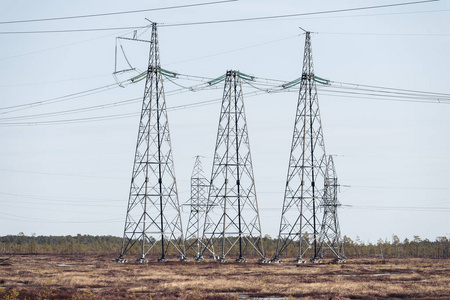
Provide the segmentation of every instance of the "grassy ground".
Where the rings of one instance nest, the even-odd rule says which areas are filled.
[[[183,263],[175,261],[163,263],[151,262],[147,264],[128,263],[124,264],[115,263],[113,257],[79,256],[67,256],[19,255],[0,263],[0,299],[77,299],[239,299],[293,299],[300,298],[323,299],[389,299],[393,298],[450,299],[450,260],[414,259],[393,259],[384,261],[363,259],[355,260],[350,259],[346,264],[306,264],[298,266],[290,263],[259,265],[254,260],[244,264],[234,263],[219,264],[215,262],[195,263]]]

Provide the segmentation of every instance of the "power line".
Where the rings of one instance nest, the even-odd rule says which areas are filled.
[[[0,31],[0,34],[35,34],[54,33],[63,33],[84,32],[104,31],[123,30],[135,30],[147,28],[149,26],[136,26],[130,27],[117,27],[99,28],[77,29],[73,29],[51,30],[29,31]]]
[[[77,123],[83,123],[114,120],[135,117],[139,115],[139,113],[124,113],[122,114],[118,114],[102,116],[82,118],[71,119],[57,120],[47,121],[43,121],[35,122],[37,121],[21,122],[1,122],[0,127],[21,126],[26,126],[49,125],[63,125]],[[193,103],[175,106],[167,108],[167,111],[192,108],[204,106],[209,105],[220,102],[223,99],[213,99],[211,100],[201,101]]]
[[[45,121],[11,122],[0,122],[0,127],[21,126],[53,125],[63,125],[76,123],[99,122],[97,121],[114,120],[135,117],[139,115],[138,113],[121,113],[123,114],[118,114],[102,116],[91,117],[71,119],[57,120]],[[220,102],[223,99],[214,99],[185,104],[169,107],[168,106],[167,111],[172,111],[176,110],[193,108],[205,106]],[[251,93],[247,93],[247,98],[256,96],[266,92],[265,90],[263,91],[258,91]],[[181,93],[181,90],[192,91],[192,89],[188,87],[182,89],[176,90],[176,91]],[[8,118],[10,121],[16,118],[21,119],[20,115],[19,117],[14,117]],[[173,91],[166,93],[166,95],[170,93],[175,91]],[[56,115],[61,112],[55,112]],[[124,101],[130,101],[129,99]],[[76,110],[82,110],[82,108]]]
[[[450,190],[450,188],[440,187],[411,187],[391,186],[360,186],[350,185],[352,186],[346,185],[341,185],[344,187],[362,188],[377,189],[397,189],[416,190]]]
[[[306,18],[301,18],[301,20],[316,19],[314,20],[323,19],[329,19],[344,18],[348,18],[369,17],[387,16],[396,15],[416,14],[433,13],[441,13],[449,11],[449,10],[442,9],[440,10],[428,10],[414,11],[386,13],[366,14],[361,14],[357,15],[357,14],[353,15],[335,16],[314,17]]]
[[[399,101],[450,104],[450,94],[415,90],[394,88],[343,82],[322,79],[326,84],[319,85],[319,89],[326,91],[325,95],[353,98],[369,99],[391,101]],[[165,76],[169,81],[182,88],[165,93],[168,95],[192,91],[215,88],[215,84],[211,85],[214,79],[194,75],[180,74],[167,71],[170,76]],[[254,76],[247,75],[243,81],[258,91],[252,94],[284,92],[290,92],[289,88],[291,88],[298,84],[298,79],[288,82],[282,80],[262,78]],[[10,117],[0,119],[0,121],[24,120],[32,118],[39,118],[70,114],[116,107],[134,103],[141,98],[133,98],[112,103],[79,108],[67,110],[30,115]],[[66,101],[75,97],[82,97],[95,93],[105,91],[111,87],[117,87],[116,83],[109,85],[42,101],[0,108],[0,110],[9,110],[0,114],[5,114],[28,108],[62,101]],[[47,121],[43,122],[0,123],[0,125],[7,126],[24,125],[22,126],[37,125],[43,125],[67,123],[96,121],[107,119],[115,119],[134,116],[136,114],[121,114],[76,119]],[[182,109],[209,105],[220,100],[220,99],[209,100],[175,106],[167,109],[171,110]],[[174,82],[181,79],[188,80],[200,81],[203,83],[193,86],[185,86]],[[129,84],[133,80],[126,80],[125,83]]]
[[[102,92],[122,86],[123,87],[129,84],[134,83],[132,78],[123,81],[91,89],[62,96],[45,100],[10,106],[4,107],[0,107],[0,111],[7,110],[4,112],[0,112],[0,115],[6,114],[34,107],[66,101]],[[195,81],[201,81],[204,83],[188,87],[183,87],[177,90],[166,92],[167,95],[178,93],[185,91],[197,91],[211,87],[206,81],[213,79],[194,75],[176,74],[180,78]],[[107,104],[71,110],[73,111],[86,109],[89,110],[101,109],[107,107],[114,106],[114,104]],[[115,103],[118,104],[124,102],[131,102],[139,98],[132,98],[134,99],[124,100]],[[23,117],[18,117],[4,118],[1,120],[9,119],[28,118],[25,116]],[[55,112],[55,114],[64,114],[69,111],[63,111],[61,112]]]
[[[111,199],[111,198],[103,200],[99,200],[99,198],[78,197],[56,196],[31,195],[23,194],[19,194],[3,192],[0,191],[0,194],[20,198],[25,198],[29,199],[38,200],[50,201],[48,204],[56,205],[55,204],[61,205],[65,205],[68,203],[102,203],[119,202],[123,202],[123,200],[117,199]],[[81,200],[75,200],[79,198]],[[33,204],[37,202],[32,202]],[[16,203],[16,201],[13,202]],[[28,202],[26,203],[32,203]],[[43,202],[38,202],[41,203]]]
[[[323,95],[351,98],[391,101],[429,103],[450,104],[450,94],[384,87],[375,86],[334,81],[327,81],[333,84],[337,84],[338,86],[329,85],[319,86],[319,89],[326,91]],[[81,123],[108,120],[113,120],[131,117],[135,117],[137,113],[122,113],[112,115],[100,116],[72,119],[43,121],[7,122],[1,122],[0,126],[24,126],[47,125]],[[0,119],[0,121],[27,120],[25,119],[56,116],[110,108],[123,105],[131,104],[141,99],[139,98],[134,98],[113,103],[86,107],[69,110],[30,115],[5,118]],[[266,93],[292,92],[292,90],[282,88],[286,81],[281,80],[252,77],[254,80],[242,80],[258,91],[246,93],[250,97]],[[175,110],[192,108],[210,105],[219,102],[220,99],[208,100],[168,107],[168,110]],[[166,93],[167,95],[192,91],[199,91],[208,88],[214,88],[214,86],[209,86],[208,82],[188,87],[184,87]],[[212,79],[193,75],[177,74],[181,78],[190,80],[203,81]],[[45,101],[20,105],[26,108],[36,106]],[[66,95],[55,99],[65,99]],[[173,82],[174,78],[169,81]],[[83,94],[78,97],[85,96]],[[74,94],[80,94],[84,92]]]
[[[349,99],[362,99],[379,101],[400,102],[416,103],[437,104],[450,104],[450,102],[443,102],[436,100],[431,101],[423,100],[401,99],[395,99],[375,97],[365,96],[355,96],[359,93],[353,93],[353,96],[348,94],[352,94],[351,93],[343,94],[338,94],[338,92],[324,93],[322,91],[321,95],[325,96],[329,96],[342,98]]]
[[[22,222],[45,223],[106,223],[119,222],[123,222],[123,218],[117,219],[94,220],[75,221],[61,220],[56,220],[42,219],[30,217],[25,217],[16,215],[8,214],[1,212],[0,213],[2,216],[3,214],[2,219],[4,219]],[[14,219],[10,218],[7,218],[10,217],[14,217]],[[3,217],[3,216],[7,216],[7,217]],[[16,218],[21,218],[19,219]]]
[[[119,87],[120,86],[116,83],[111,84],[91,89],[62,96],[45,100],[22,104],[5,107],[0,107],[0,111],[5,110],[10,110],[5,112],[0,112],[0,115],[9,113],[29,108],[39,106],[46,105],[54,103],[66,101],[81,97],[90,95],[108,90]]]
[[[59,17],[49,18],[36,19],[22,20],[6,21],[0,22],[0,25],[3,24],[26,23],[33,22],[54,21],[59,20],[76,19],[85,18],[100,17],[116,15],[130,14],[134,13],[138,13],[154,11],[185,8],[203,6],[238,1],[236,0],[225,0],[221,1],[191,4],[175,6],[156,8],[127,11],[115,12],[103,13],[86,15],[70,16]]]
[[[316,32],[320,34],[339,35],[353,35],[374,36],[410,36],[429,37],[433,37],[450,36],[450,33],[359,33],[353,32],[355,33],[347,32]]]
[[[422,207],[402,206],[373,206],[353,205],[343,205],[341,206],[346,207],[354,209],[358,209],[379,210],[397,210],[416,211],[420,211],[424,212],[427,211],[448,212],[450,209],[450,207]]]
[[[437,102],[450,101],[450,94],[446,93],[426,91],[406,89],[395,88],[380,86],[360,84],[361,83],[352,83],[321,79],[324,82],[317,87],[332,93],[359,93],[365,95],[384,97],[394,97],[412,99],[432,100]],[[300,78],[287,82],[286,80],[270,79],[253,76],[251,80],[245,80],[246,83],[254,87],[258,85],[276,88],[284,88],[288,86],[291,88],[299,84]],[[274,92],[274,90],[269,90],[269,92]],[[352,92],[347,92],[346,90],[350,90]]]
[[[102,176],[84,175],[79,174],[61,173],[39,172],[32,171],[16,170],[4,169],[0,169],[0,172],[6,172],[23,173],[32,174],[43,175],[62,176],[77,177],[92,178],[111,179],[119,179],[121,180],[125,178],[113,177]],[[1,195],[3,193],[1,192],[0,192]]]
[[[441,0],[425,0],[423,1],[407,2],[392,4],[351,8],[323,11],[304,13],[290,14],[270,16],[256,17],[234,19],[193,22],[166,24],[160,24],[159,27],[177,27],[181,26],[204,25],[218,24],[251,21],[255,21],[275,19],[304,16],[347,12],[394,7],[410,5],[414,5],[432,2],[436,2]],[[96,31],[122,30],[147,28],[149,26],[136,26],[134,27],[121,27],[99,28],[75,29],[50,30],[30,31],[1,31],[0,34],[34,34],[57,33],[89,32]]]
[[[105,104],[74,109],[54,112],[30,115],[12,117],[0,118],[0,121],[11,120],[20,120],[34,118],[42,118],[54,116],[64,115],[84,112],[97,110],[101,110],[125,105],[132,104],[141,100],[141,97],[136,98],[120,101],[113,103]]]
[[[377,100],[389,101],[412,102],[428,103],[441,104],[450,104],[450,98],[446,98],[429,95],[425,96],[415,95],[396,95],[393,93],[379,92],[359,91],[357,90],[353,91],[331,90],[323,88],[318,89],[325,91],[329,93],[321,93],[325,95],[337,96],[347,98],[355,98]]]
[[[168,24],[161,24],[160,27],[186,26],[197,25],[217,24],[222,23],[240,22],[247,21],[252,21],[274,19],[313,15],[326,14],[346,12],[365,10],[376,9],[401,6],[421,4],[431,2],[436,2],[440,0],[424,0],[426,1],[405,2],[401,3],[372,6],[352,8],[340,9],[323,11],[304,13],[291,14],[271,16],[258,17],[248,18],[232,19],[224,20],[206,21],[200,22],[182,23]]]
[[[430,207],[432,206],[425,207],[403,206],[375,206],[353,205],[348,205],[342,204],[344,205],[339,205],[344,208],[358,209],[379,210],[399,210],[420,211],[433,211],[448,212],[450,209],[450,207]],[[261,207],[258,209],[263,210],[267,210],[274,211],[280,209],[279,207]]]
[[[28,210],[33,210],[33,212],[40,211],[48,212],[52,211],[54,212],[67,214],[68,213],[78,213],[73,210],[77,208],[84,211],[81,212],[84,214],[92,214],[97,215],[101,212],[84,209],[82,208],[87,207],[105,207],[105,204],[100,205],[78,204],[79,205],[73,204],[67,204],[69,205],[60,204],[63,206],[72,206],[67,208],[71,210],[65,210],[60,207],[55,207],[55,204],[47,203],[26,202],[18,201],[14,201],[14,203],[10,203],[2,204],[2,207],[6,207],[14,209],[20,209],[21,211]],[[117,213],[113,213],[107,212],[102,209],[101,213],[110,217],[114,215],[120,215]],[[115,207],[122,207],[122,205],[108,205],[108,208]],[[18,205],[16,204],[27,204],[25,205]]]
[[[318,89],[326,92],[321,95],[327,95],[336,97],[351,98],[366,99],[388,101],[410,102],[442,104],[450,104],[450,94],[415,90],[393,88],[342,82],[328,80],[324,80],[323,84],[318,85]],[[286,86],[293,87],[299,83],[299,78],[284,85]]]
[[[46,212],[50,211],[54,211],[62,213],[62,212],[67,213],[74,213],[76,208],[83,209],[83,207],[102,207],[102,213],[109,215],[107,216],[116,215],[120,214],[115,214],[109,213],[104,211],[105,204],[88,204],[84,203],[76,204],[54,203],[50,203],[29,201],[11,201],[6,203],[2,203],[2,206],[12,208],[19,209],[22,211],[28,209],[35,211],[37,210],[41,210]],[[117,204],[115,205],[107,204],[107,208],[114,208],[123,207],[123,205]],[[84,210],[82,214],[97,214],[97,212],[93,212],[89,210]],[[70,211],[60,210],[66,207],[71,209]],[[25,203],[27,205],[21,205]],[[124,203],[123,199],[121,202]]]
[[[371,88],[382,89],[398,92],[407,92],[421,94],[428,94],[432,95],[450,97],[450,94],[446,93],[439,93],[435,92],[423,91],[407,89],[403,89],[387,87],[378,86],[370,85],[366,85],[357,83],[353,83],[334,81],[329,81],[332,83],[343,85],[348,85],[352,86],[356,88],[365,87]]]
[[[111,87],[115,88],[124,83],[128,84],[132,82],[132,78],[121,83],[113,84],[59,97],[46,100],[13,106],[0,108],[2,110],[15,109],[4,112],[0,112],[0,115],[18,111],[37,106],[70,100],[76,98],[90,95],[96,93],[106,91]],[[60,115],[64,115],[83,112],[97,110],[102,110],[108,108],[113,108],[119,106],[132,104],[142,98],[134,98],[132,99],[124,100],[113,103],[92,106],[68,110],[30,115],[20,116],[1,118],[0,121],[23,120],[33,118],[40,118]],[[186,87],[176,84],[173,80],[167,77],[170,81],[181,88],[179,89],[166,92],[167,96],[172,94],[181,93],[189,91],[198,91],[206,89],[216,88],[215,86],[211,86],[208,81],[213,78],[209,78],[192,75],[176,74],[177,78],[181,78],[194,81],[200,81],[204,83]],[[115,119],[130,116],[134,116],[134,114],[121,114],[119,115],[107,116],[73,120],[62,120],[58,121],[36,122],[12,123],[0,123],[0,125],[29,125],[46,124],[64,122],[72,123],[72,121],[94,121],[98,119],[111,118]],[[209,101],[201,101],[188,105],[181,105],[177,107],[169,108],[173,110],[188,106],[199,106]]]
[[[112,87],[116,87],[118,85],[116,84],[110,84],[103,86],[87,90],[66,95],[46,100],[39,101],[11,106],[5,107],[0,107],[0,110],[6,110],[20,108],[27,107],[31,107],[38,106],[50,103],[53,103],[61,101],[66,101],[62,99],[80,95],[105,89],[108,89]]]
[[[80,118],[61,120],[43,121],[39,122],[32,121],[28,122],[6,123],[0,123],[0,127],[7,126],[28,126],[43,125],[66,124],[79,123],[92,122],[108,120],[114,120],[132,117],[138,116],[140,113],[126,113],[122,114],[118,114],[103,116],[92,117]]]
[[[42,82],[29,83],[17,84],[0,85],[0,88],[7,87],[18,87],[25,86],[42,85],[58,83],[74,81],[77,81],[89,79],[102,77],[111,76],[111,74],[102,74],[104,75],[99,75],[84,77],[75,78],[58,80]],[[32,54],[33,53],[28,53],[28,54]],[[27,54],[23,54],[26,55],[28,55]],[[0,60],[2,60],[1,57]]]

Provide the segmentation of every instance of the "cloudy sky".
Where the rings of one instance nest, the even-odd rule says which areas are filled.
[[[112,72],[128,67],[123,52],[134,69],[146,70],[149,44],[123,41],[116,46],[116,36],[131,36],[135,27],[141,39],[151,39],[147,19],[160,24],[158,30],[162,68],[191,76],[177,84],[187,87],[198,84],[202,78],[215,78],[232,69],[261,78],[289,81],[300,77],[305,36],[299,26],[311,32],[315,74],[332,81],[332,87],[319,87],[319,100],[327,154],[333,155],[341,187],[339,216],[343,235],[373,242],[397,235],[402,239],[416,235],[433,240],[438,236],[450,236],[450,118],[449,55],[450,49],[450,1],[319,1],[267,1],[243,0],[188,7],[174,7],[209,2],[187,1],[28,1],[3,1],[0,15],[0,234],[74,235],[81,234],[122,236],[125,217],[144,81],[119,88]],[[298,92],[264,93],[244,84],[243,89],[263,233],[276,237],[279,226]],[[223,86],[211,90],[191,92],[165,80],[165,88],[180,203],[186,202],[190,195],[190,178],[196,155],[202,155],[206,174],[210,174],[220,108]],[[362,87],[381,88],[387,96],[379,97],[370,91],[362,92]],[[119,80],[125,80],[137,73],[122,73]],[[182,217],[186,224],[188,211],[185,207]],[[346,87],[347,93],[339,92],[339,87]],[[416,91],[426,92],[417,97]]]

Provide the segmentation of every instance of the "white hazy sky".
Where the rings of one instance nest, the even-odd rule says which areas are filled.
[[[11,32],[147,26],[146,18],[162,24],[158,31],[162,67],[179,73],[216,78],[231,68],[263,78],[293,80],[301,75],[304,39],[299,26],[316,33],[312,35],[315,75],[335,81],[450,94],[450,2],[446,0],[394,7],[266,20],[190,26],[162,26],[180,23],[292,14],[400,3],[409,1],[304,1],[292,0],[278,1],[244,0],[200,7],[77,19],[6,24],[1,22],[128,11],[180,5],[199,1],[1,1],[0,17],[0,234],[74,235],[81,234],[122,236],[125,217],[144,81],[122,88],[114,88],[115,37],[133,31],[122,30],[31,34]],[[341,187],[339,198],[343,206],[339,212],[342,235],[373,242],[397,234],[401,239],[415,235],[430,239],[450,234],[450,104],[385,101],[356,97],[347,97],[318,91],[327,154],[333,154]],[[298,93],[266,94],[254,96],[252,88],[244,84],[244,96],[263,233],[275,237],[278,231]],[[200,107],[169,110],[169,118],[180,203],[188,201],[194,156],[202,154],[205,171],[209,176],[215,142],[220,103],[214,102]],[[214,90],[173,94],[166,97],[168,107],[222,98],[222,85]],[[122,42],[130,63],[141,70],[146,68],[148,51],[147,44]],[[109,85],[111,89],[45,105],[30,105],[12,109],[7,107],[47,100]],[[125,113],[134,114],[126,118],[90,121],[85,119]],[[103,109],[56,114],[47,114],[101,105]],[[112,107],[104,106],[128,99],[139,99],[125,105]],[[173,91],[179,87],[165,81],[165,91]],[[184,209],[183,218],[185,228],[189,209]],[[121,55],[117,66],[124,67],[124,59]],[[150,40],[150,30],[140,37]],[[64,121],[72,119],[84,119],[71,123]]]

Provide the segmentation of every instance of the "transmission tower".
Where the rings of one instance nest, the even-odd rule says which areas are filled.
[[[126,262],[124,256],[134,245],[139,247],[140,256],[136,261],[141,262],[147,262],[146,256],[153,247],[161,255],[158,261],[166,261],[168,250],[172,246],[181,259],[185,259],[183,235],[174,167],[164,91],[160,65],[157,29],[156,23],[152,23],[152,32],[150,44],[149,60],[144,93],[132,175],[121,253],[117,261]]]
[[[244,106],[241,82],[241,78],[249,79],[249,77],[237,71],[227,71],[226,75],[214,157],[212,169],[211,184],[216,189],[210,189],[204,227],[205,246],[202,252],[203,255],[207,249],[214,253],[214,247],[220,250],[214,255],[221,262],[226,262],[229,253],[237,253],[237,262],[245,262],[244,251],[249,248],[262,257],[261,261],[266,261],[262,242],[260,221],[256,193]]]
[[[281,261],[279,257],[292,243],[296,251],[297,258],[295,262],[299,263],[304,262],[305,255],[312,255],[311,262],[319,261],[321,219],[319,213],[322,202],[327,174],[327,159],[326,155],[319,109],[319,105],[313,66],[310,32],[306,32],[306,37],[298,103],[296,114],[284,199],[276,252],[273,261],[277,262]]]
[[[196,160],[191,178],[191,195],[188,206],[190,207],[190,214],[185,237],[186,253],[191,249],[195,252],[194,259],[198,261],[203,260],[201,253],[204,246],[201,238],[205,213],[207,204],[208,194],[210,186],[210,182],[204,175],[203,168],[200,156],[196,156]]]
[[[335,261],[340,263],[345,262],[345,256],[342,242],[338,217],[337,209],[340,205],[337,196],[339,186],[333,159],[331,155],[328,158],[328,167],[327,169],[328,173],[325,184],[325,190],[322,205],[324,210],[321,231],[320,237],[321,257],[325,251],[330,250],[336,257]]]

